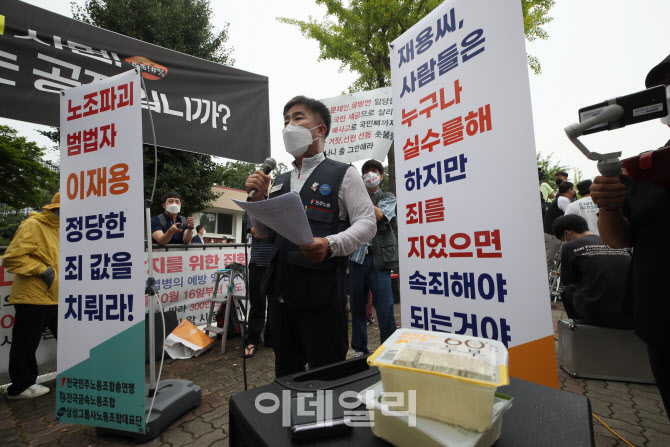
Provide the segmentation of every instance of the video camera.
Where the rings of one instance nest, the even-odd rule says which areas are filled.
[[[579,122],[565,128],[566,135],[581,152],[591,160],[597,161],[598,169],[602,175],[618,177],[624,164],[634,167],[640,165],[640,156],[627,159],[623,162],[619,159],[621,152],[603,154],[592,152],[584,146],[578,137],[606,130],[612,130],[658,118],[662,118],[664,123],[669,124],[669,96],[670,89],[662,85],[658,85],[651,88],[625,96],[618,97],[579,109]],[[642,169],[632,169],[637,173],[643,176],[645,180],[655,181],[652,172],[645,172],[647,163],[651,168],[651,157],[642,165]],[[666,158],[670,155],[666,154],[661,157]]]

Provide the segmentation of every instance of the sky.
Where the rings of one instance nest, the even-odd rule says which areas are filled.
[[[571,180],[575,175],[573,169],[581,170],[582,178],[592,178],[598,174],[595,162],[588,160],[566,137],[563,129],[578,120],[577,112],[579,108],[642,90],[647,72],[670,53],[667,19],[670,15],[670,3],[666,0],[558,0],[550,12],[553,21],[543,27],[549,33],[549,39],[527,43],[527,52],[540,59],[543,74],[536,75],[529,71],[536,149],[544,156],[551,155],[552,162],[568,166]],[[212,0],[213,25],[218,28],[229,22],[229,39],[226,46],[233,46],[234,67],[269,77],[271,152],[275,159],[288,165],[292,159],[284,150],[281,135],[283,105],[292,97],[299,94],[316,98],[329,98],[346,92],[357,76],[346,69],[342,70],[338,61],[318,61],[318,42],[304,38],[297,27],[279,23],[276,17],[285,17],[307,20],[310,16],[321,21],[327,10],[312,0],[293,0],[289,2],[272,0]],[[670,129],[654,120],[621,129],[582,137],[581,141],[592,151],[603,153],[621,151],[623,158],[662,146],[670,137]],[[52,143],[35,131],[47,127],[0,118],[0,122],[18,128],[19,134],[48,148]],[[70,0],[23,0],[29,3],[71,18]]]

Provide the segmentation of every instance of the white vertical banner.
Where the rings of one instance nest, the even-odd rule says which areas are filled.
[[[393,128],[392,88],[388,87],[373,90],[348,94],[319,100],[328,107],[331,115],[331,127],[329,135],[325,140],[324,152],[327,157],[341,162],[348,163],[362,160],[375,159],[383,163],[394,139]]]
[[[521,6],[519,0],[447,0],[392,44],[391,57],[395,136],[402,308],[402,326],[483,337],[501,341],[509,348],[511,376],[557,387],[557,373],[545,263],[529,85]]]
[[[141,87],[139,72],[133,70],[101,81],[63,91],[60,104],[61,124],[61,218],[60,237],[58,362],[56,414],[57,421],[144,432],[144,364],[145,360],[144,297],[145,274],[144,253],[144,231]]]

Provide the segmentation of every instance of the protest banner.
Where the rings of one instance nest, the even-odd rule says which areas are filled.
[[[165,252],[153,252],[153,272],[156,284],[158,301],[165,311],[177,311],[178,322],[187,319],[197,326],[202,326],[206,324],[210,304],[209,300],[213,295],[216,278],[216,271],[231,263],[245,264],[244,257],[244,248],[214,248],[209,248],[193,250],[176,249]],[[243,275],[238,275],[234,280],[236,296],[245,295],[246,291]],[[223,278],[218,287],[217,296],[221,297],[226,293],[228,285],[228,278]],[[145,304],[148,310],[148,295],[145,295]]]
[[[244,264],[244,247],[211,247],[201,245],[196,249],[171,249],[166,252],[153,251],[153,271],[156,283],[158,301],[165,311],[177,311],[178,322],[187,319],[197,326],[205,326],[210,304],[208,300],[212,297],[216,278],[215,271],[232,262]],[[0,267],[0,374],[7,373],[14,315],[14,306],[9,304],[9,296],[14,275]],[[56,361],[56,340],[53,334],[47,329],[43,335],[36,354],[38,365],[42,366]],[[235,295],[245,295],[246,291],[243,277],[241,275],[235,278]],[[227,290],[227,277],[218,286],[218,296],[224,295]],[[148,311],[148,295],[145,295],[145,306]],[[145,267],[147,261],[144,253]]]
[[[447,0],[392,44],[391,60],[396,148],[402,312],[402,326],[478,336],[501,341],[509,348],[510,375],[553,387],[557,387],[557,373],[538,193],[537,172],[522,15],[519,1]]]
[[[145,427],[145,346],[144,293],[145,279],[144,262],[144,218],[141,134],[140,71],[132,70],[126,73],[61,92],[61,212],[59,282],[58,365],[56,411],[56,421],[144,433]]]
[[[390,86],[374,90],[344,95],[320,100],[329,108],[331,115],[331,129],[324,145],[324,154],[331,159],[346,163],[362,160],[374,159],[383,162],[393,141],[393,117],[392,94]]]
[[[270,155],[268,78],[150,44],[88,24],[15,0],[3,0],[0,4],[0,97],[0,116],[50,126],[59,126],[58,101],[62,90],[86,84],[137,68],[142,72],[147,91],[142,93],[143,122],[142,126],[145,144],[153,144],[153,132],[147,111],[151,108],[158,146],[178,149],[258,163]]]

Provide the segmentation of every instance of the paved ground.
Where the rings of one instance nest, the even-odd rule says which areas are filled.
[[[202,387],[203,401],[201,406],[178,419],[157,438],[144,445],[173,447],[191,445],[195,447],[228,446],[228,400],[231,395],[243,389],[242,364],[241,359],[242,341],[238,338],[229,341],[227,354],[222,355],[216,347],[198,358],[186,360],[166,360],[162,378],[177,378],[190,380]],[[656,386],[595,380],[574,379],[558,368],[560,389],[589,397],[595,415],[635,446],[670,446],[670,422],[664,411]],[[55,392],[36,399],[21,401],[10,401],[0,396],[0,445],[4,447],[45,445],[67,447],[90,446],[122,446],[135,444],[127,439],[114,437],[97,437],[94,428],[54,422]],[[274,356],[271,349],[261,346],[255,356],[247,362],[249,388],[269,383],[274,380],[273,369]],[[599,447],[622,446],[626,445],[594,419],[595,444]],[[370,345],[376,348],[379,344],[379,330],[377,324],[369,325]],[[561,304],[552,306],[554,321],[563,315]],[[53,380],[45,383],[53,390],[56,384]],[[399,306],[396,306],[396,315],[399,320]]]

